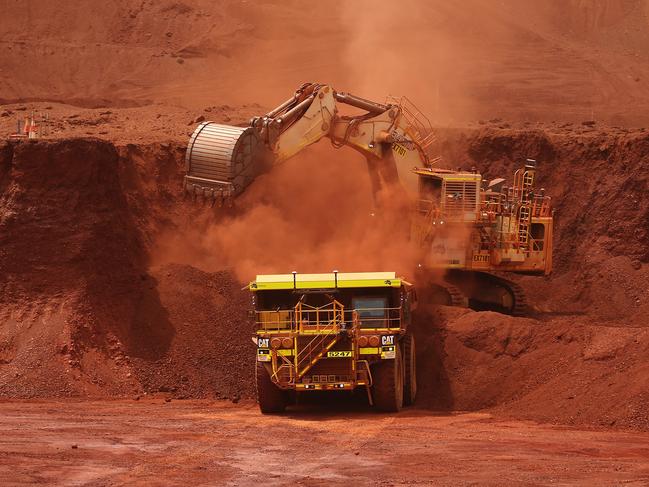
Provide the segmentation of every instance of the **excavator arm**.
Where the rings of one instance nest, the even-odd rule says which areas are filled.
[[[366,158],[374,195],[384,186],[399,184],[409,193],[416,193],[417,177],[412,169],[416,167],[430,167],[435,161],[428,152],[433,141],[433,133],[429,122],[407,99],[391,100],[384,105],[346,93],[338,92],[326,85],[308,83],[301,86],[292,97],[265,115],[253,118],[248,127],[242,128],[203,122],[196,130],[190,140],[186,156],[187,170],[185,190],[220,199],[229,199],[241,193],[259,173],[293,156],[324,137],[328,137],[336,148],[348,146],[363,154]],[[348,105],[364,112],[353,116],[339,114],[339,105]]]

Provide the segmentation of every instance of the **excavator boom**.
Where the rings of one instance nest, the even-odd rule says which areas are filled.
[[[207,122],[200,125],[191,137],[186,156],[187,172],[185,187],[187,191],[213,197],[219,200],[227,200],[239,194],[264,170],[295,155],[308,146],[328,136],[335,148],[348,146],[363,154],[367,161],[374,195],[386,184],[400,184],[413,196],[417,189],[417,176],[412,170],[416,167],[430,167],[435,161],[428,151],[434,139],[430,122],[404,98],[381,104],[348,93],[338,92],[329,86],[312,83],[306,83],[296,90],[293,96],[266,114],[252,119],[248,127],[234,127]],[[347,105],[365,112],[354,116],[339,114],[340,105]]]

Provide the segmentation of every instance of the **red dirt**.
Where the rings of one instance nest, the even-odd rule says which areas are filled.
[[[538,425],[517,421],[497,421],[482,413],[456,414],[435,414],[422,410],[410,410],[397,416],[346,410],[333,410],[314,407],[299,409],[286,416],[261,416],[254,404],[237,405],[210,401],[163,401],[159,399],[135,401],[40,401],[0,402],[0,476],[7,485],[59,484],[94,485],[157,485],[174,486],[219,484],[285,486],[325,486],[334,483],[362,486],[386,485],[489,486],[587,485],[591,486],[644,485],[649,481],[649,433],[580,430]]]
[[[393,225],[400,215],[383,225],[374,220],[365,163],[357,154],[320,144],[259,179],[232,209],[212,210],[182,199],[180,191],[185,142],[199,117],[237,125],[285,99],[304,80],[324,81],[362,96],[381,99],[386,92],[409,95],[438,124],[457,128],[439,128],[439,150],[447,167],[478,167],[488,177],[507,175],[526,157],[538,159],[540,179],[556,206],[555,271],[549,278],[518,277],[531,297],[534,313],[529,319],[450,309],[422,310],[418,316],[420,408],[439,410],[487,410],[499,416],[587,426],[649,430],[649,202],[649,117],[647,3],[642,1],[470,2],[401,2],[395,6],[333,1],[315,13],[298,2],[133,2],[125,0],[90,6],[73,2],[4,4],[0,25],[0,132],[10,134],[19,118],[35,110],[51,119],[47,140],[0,142],[0,396],[6,398],[61,397],[118,397],[157,394],[179,398],[252,398],[250,325],[246,322],[247,294],[240,289],[257,272],[393,269],[408,275],[415,261]]]

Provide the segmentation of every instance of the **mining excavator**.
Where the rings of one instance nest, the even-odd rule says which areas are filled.
[[[421,250],[421,274],[417,280],[421,299],[449,305],[488,309],[519,315],[526,313],[527,305],[522,288],[506,277],[507,273],[548,275],[552,266],[553,213],[550,197],[535,189],[536,161],[528,158],[514,173],[510,184],[503,177],[487,181],[475,170],[449,170],[440,167],[440,158],[434,154],[435,133],[428,119],[406,98],[388,97],[385,103],[378,103],[316,83],[306,83],[281,105],[263,116],[253,118],[248,126],[242,127],[203,122],[194,131],[187,148],[184,190],[191,195],[219,204],[228,203],[243,191],[257,176],[323,138],[328,137],[334,147],[351,147],[365,156],[375,201],[384,188],[396,188],[407,197],[411,217],[409,230],[412,242]],[[345,105],[363,113],[349,115],[341,114]]]

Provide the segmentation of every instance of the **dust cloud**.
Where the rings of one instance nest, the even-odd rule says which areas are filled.
[[[326,139],[286,162],[275,167],[270,173],[260,176],[236,202],[233,211],[215,210],[216,217],[190,223],[187,228],[170,231],[161,238],[154,256],[154,263],[178,262],[192,265],[208,271],[231,267],[242,282],[248,282],[259,273],[288,273],[294,270],[302,273],[329,272],[335,269],[342,272],[391,271],[410,276],[417,263],[417,255],[409,240],[409,224],[407,213],[401,205],[391,204],[394,197],[387,190],[379,195],[381,211],[374,206],[365,159],[349,149],[334,150]]]
[[[342,57],[347,77],[345,85],[359,95],[382,101],[387,94],[398,97],[407,96],[434,124],[450,122],[454,120],[475,118],[474,101],[471,96],[469,71],[480,69],[475,63],[471,65],[467,60],[481,57],[488,47],[476,42],[479,34],[471,28],[471,33],[460,34],[454,27],[460,16],[462,22],[472,23],[469,14],[462,14],[466,7],[456,8],[449,7],[447,1],[421,2],[414,0],[406,0],[399,2],[372,2],[368,0],[345,3],[341,13],[341,28],[347,31],[349,39],[343,50]],[[475,7],[487,11],[484,4]]]

